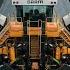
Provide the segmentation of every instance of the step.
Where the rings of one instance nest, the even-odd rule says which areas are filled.
[[[61,37],[66,41],[66,43],[70,45],[70,35],[67,33],[68,32],[63,29],[61,33]]]

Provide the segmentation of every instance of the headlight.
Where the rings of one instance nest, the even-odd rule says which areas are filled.
[[[66,59],[66,56],[63,56],[62,59]]]

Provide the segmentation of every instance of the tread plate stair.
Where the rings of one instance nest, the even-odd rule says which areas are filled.
[[[31,51],[30,54],[31,52],[30,56],[31,54],[31,59],[38,59],[39,57],[39,52],[40,54],[39,48],[40,50],[39,45],[39,38],[37,37],[33,37],[35,36],[31,37],[31,48],[30,46]]]
[[[9,24],[7,24],[0,33],[0,45],[4,43],[5,41],[9,36],[8,37],[8,32]]]
[[[61,30],[61,36],[68,45],[70,45],[70,36],[68,31],[64,28]]]

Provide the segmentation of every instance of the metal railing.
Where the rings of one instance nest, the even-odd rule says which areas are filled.
[[[9,25],[10,24],[7,24],[0,33],[0,37],[1,39],[3,35],[8,31]]]
[[[29,30],[30,30],[30,22],[38,22],[38,26],[36,26],[40,28],[39,34],[37,36],[40,36],[40,40],[39,39],[40,43],[40,54],[41,52],[41,41],[42,29],[42,21],[40,20],[36,21],[32,21],[28,20],[27,23],[27,31],[29,31],[28,33],[29,37],[29,55],[30,57],[30,52],[31,52],[30,48],[31,46],[30,41],[31,43],[30,39],[30,35],[31,37],[30,32]],[[39,21],[41,21],[41,27],[39,27]],[[41,54],[40,55],[41,57]],[[39,37],[38,37],[38,38],[39,38]]]
[[[22,17],[10,16],[9,16],[7,20],[9,22],[13,21],[16,22],[14,21],[23,22],[22,19]],[[19,20],[21,21],[18,21]]]

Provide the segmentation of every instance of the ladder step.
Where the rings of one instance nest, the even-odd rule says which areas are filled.
[[[66,41],[66,43],[70,45],[70,36],[64,28],[61,33],[61,37]]]
[[[30,55],[32,59],[36,59],[39,58],[40,49],[39,42],[39,37],[37,36],[33,36],[31,37],[31,41],[30,45],[31,43],[30,47],[31,45],[30,50],[31,50]]]

